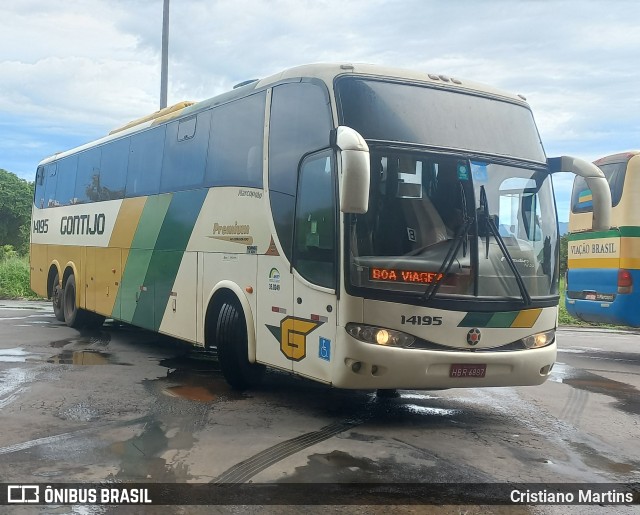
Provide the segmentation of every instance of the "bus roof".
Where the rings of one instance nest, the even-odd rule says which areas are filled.
[[[636,155],[640,154],[640,150],[634,150],[610,155],[601,158],[593,162],[596,166],[613,163],[625,162],[627,161]]]
[[[111,131],[104,137],[66,151],[56,153],[43,159],[38,165],[45,164],[56,159],[87,149],[100,144],[168,121],[180,117],[185,117],[221,104],[246,96],[255,90],[263,89],[275,84],[298,78],[318,78],[330,86],[337,77],[351,75],[369,77],[399,79],[428,84],[441,88],[470,93],[478,93],[497,97],[527,106],[525,97],[509,93],[483,84],[442,75],[424,72],[369,64],[329,63],[303,65],[287,69],[265,78],[244,83],[232,90],[199,102],[184,101],[134,120]]]

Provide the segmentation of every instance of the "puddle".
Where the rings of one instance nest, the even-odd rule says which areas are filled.
[[[81,350],[77,351],[69,350],[64,350],[59,354],[47,359],[47,363],[71,365],[88,366],[118,364],[124,364],[122,363],[116,363],[111,361],[111,354],[95,350]]]
[[[570,446],[582,455],[585,463],[590,466],[616,474],[631,474],[637,471],[640,471],[640,463],[626,463],[613,461],[601,455],[595,449],[584,443],[571,443]]]
[[[178,430],[175,434],[167,436],[160,423],[155,420],[144,425],[142,433],[125,441],[112,444],[109,449],[114,454],[121,458],[120,470],[116,473],[115,477],[124,480],[148,481],[172,483],[179,482],[185,482],[191,478],[185,465],[179,463],[172,467],[167,465],[166,459],[161,457],[168,449],[190,449],[195,441],[192,434],[183,430]]]
[[[182,385],[178,386],[167,387],[164,391],[167,394],[173,397],[177,397],[195,401],[208,402],[212,401],[218,398],[218,395],[207,388],[203,386],[193,385]]]
[[[89,345],[108,346],[111,340],[111,334],[107,332],[100,332],[98,333],[86,334],[50,342],[50,347],[57,348],[62,348],[68,345],[73,345],[85,347]]]
[[[159,364],[168,369],[166,376],[158,379],[161,383],[170,383],[162,388],[162,393],[171,397],[200,402],[212,402],[218,400],[238,400],[248,398],[245,394],[232,390],[220,372],[220,368],[215,353],[195,350],[183,355],[161,360]]]
[[[20,348],[4,349],[0,349],[0,362],[8,363],[25,362],[32,354],[25,352],[23,348],[19,347]]]
[[[640,391],[631,385],[617,381],[589,372],[583,370],[579,370],[562,363],[556,363],[551,374],[551,380],[569,385],[574,388],[611,397],[617,400],[616,408],[633,415],[640,415]]]

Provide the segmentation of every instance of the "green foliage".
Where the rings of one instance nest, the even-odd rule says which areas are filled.
[[[28,258],[19,256],[10,246],[0,247],[3,253],[0,259],[0,298],[37,298],[37,296],[30,288],[30,271]],[[5,251],[9,247],[9,252]]]
[[[564,278],[567,269],[568,257],[568,233],[560,237],[560,249],[559,253],[560,261],[559,269],[560,277]]]
[[[14,174],[0,168],[0,245],[11,245],[20,255],[28,253],[29,243],[31,209],[34,190],[34,184],[19,178]]]

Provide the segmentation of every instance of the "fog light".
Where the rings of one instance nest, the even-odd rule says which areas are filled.
[[[351,366],[353,372],[357,373],[358,372],[359,372],[362,366],[362,363],[360,362],[354,362]]]

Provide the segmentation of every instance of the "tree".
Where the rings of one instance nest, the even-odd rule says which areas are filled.
[[[0,168],[0,246],[11,245],[21,253],[27,253],[29,243],[31,210],[34,191],[34,184],[21,179],[14,174]]]

